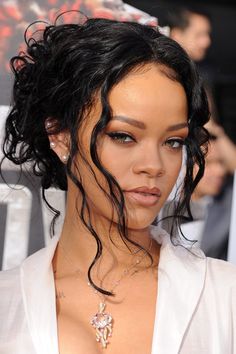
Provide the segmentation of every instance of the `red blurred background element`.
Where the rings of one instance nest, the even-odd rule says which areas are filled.
[[[120,0],[35,0],[2,0],[0,6],[0,71],[4,72],[5,70],[9,71],[9,58],[24,48],[23,36],[24,30],[33,22],[43,20],[53,24],[58,14],[69,11],[71,11],[63,15],[63,23],[73,22],[79,19],[77,11],[80,11],[88,17],[100,17],[109,19],[113,19],[125,21],[141,21],[156,26],[157,22],[156,18],[150,16],[134,8],[127,9],[126,5]],[[33,32],[40,28],[40,23],[33,25]]]

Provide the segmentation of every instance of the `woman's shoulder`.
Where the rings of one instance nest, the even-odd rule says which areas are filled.
[[[217,259],[207,257],[207,274],[208,280],[217,284],[219,284],[219,285],[223,292],[227,287],[235,290],[236,292],[236,265],[233,264],[229,262]]]
[[[222,260],[206,257],[203,251],[195,244],[178,238],[172,239],[166,231],[155,227],[153,237],[162,245],[161,254],[162,261],[161,265],[164,270],[169,270],[169,275],[174,275],[174,276],[182,274],[182,279],[186,279],[191,282],[196,282],[201,276],[201,281],[204,281],[205,285],[204,289],[210,289],[219,293],[225,294],[228,293],[236,292],[236,265]]]

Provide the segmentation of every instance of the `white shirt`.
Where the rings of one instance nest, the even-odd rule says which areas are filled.
[[[152,348],[152,354],[236,354],[236,267],[226,262],[207,258],[197,248],[192,248],[192,252],[181,246],[173,246],[169,237],[163,230],[156,229],[154,237],[162,245],[158,273],[158,291]],[[49,245],[28,258],[18,268],[0,273],[0,354],[59,354],[58,343],[54,277],[52,267],[52,260],[58,240],[55,236]]]

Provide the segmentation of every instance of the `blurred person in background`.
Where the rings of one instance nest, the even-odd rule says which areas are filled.
[[[205,224],[202,235],[201,247],[208,256],[227,260],[228,252],[228,247],[229,233],[231,217],[233,186],[233,174],[236,169],[236,146],[231,140],[225,132],[223,128],[216,123],[211,119],[206,127],[210,133],[215,139],[214,145],[217,152],[217,157],[219,161],[221,161],[224,166],[226,174],[224,182],[218,193],[214,196],[213,200],[209,205]],[[206,170],[209,168],[206,165]]]
[[[205,88],[207,92],[209,102],[212,115],[217,116],[213,95],[214,90],[213,85],[215,74],[213,68],[203,62],[206,56],[208,50],[211,44],[211,32],[212,28],[211,24],[210,15],[201,8],[197,6],[185,7],[176,6],[168,15],[168,25],[170,29],[170,37],[180,44],[186,51],[192,60],[195,62],[203,80]]]
[[[211,43],[211,32],[212,28],[211,24],[210,15],[201,8],[197,6],[185,7],[176,6],[168,15],[167,23],[170,29],[170,37],[180,44],[186,51],[192,60],[195,62],[203,80],[207,93],[212,115],[216,116],[214,100],[213,98],[214,84],[213,85],[215,74],[214,69],[210,66],[203,63]]]
[[[196,240],[204,252],[211,257],[227,260],[229,232],[231,215],[232,197],[232,173],[236,167],[236,148],[225,133],[223,134],[223,130],[214,123],[211,122],[205,126],[211,132],[210,143],[207,155],[204,175],[198,184],[192,196],[190,205],[193,218],[193,221],[183,220],[181,227],[184,236],[192,240]],[[213,135],[212,131],[216,132],[221,131],[222,136]],[[166,209],[165,214],[166,215],[169,209]]]
[[[193,218],[193,221],[183,223],[181,227],[184,235],[188,238],[198,241],[201,247],[203,243],[203,238],[205,243],[205,238],[212,240],[212,224],[210,233],[211,237],[209,238],[205,232],[205,228],[208,227],[209,220],[208,215],[211,211],[212,206],[215,202],[214,198],[219,196],[227,175],[227,169],[220,153],[220,148],[215,137],[211,136],[208,151],[205,162],[205,170],[204,175],[198,184],[192,196],[191,205],[191,210]],[[226,222],[222,223],[219,229],[219,224],[216,219],[214,223],[216,226],[217,230],[214,230],[214,240],[213,245],[215,245],[215,239],[220,232],[220,239],[222,234],[228,238],[228,227],[229,221],[227,215],[222,215],[224,209],[221,213],[221,218]]]
[[[210,134],[217,138],[217,141],[219,157],[224,160],[225,167],[226,167],[229,174],[233,174],[235,172],[236,168],[236,147],[234,143],[229,137],[226,133],[222,126],[221,126],[216,122],[212,119],[207,123],[206,127]]]
[[[201,64],[206,57],[207,51],[211,44],[211,22],[209,14],[200,7],[196,6],[189,7],[177,7],[168,15],[168,24],[170,28],[170,37],[179,43],[187,52],[197,66],[202,78],[207,93],[211,114],[211,118],[210,122],[206,127],[215,140],[211,141],[205,174],[198,186],[192,200],[193,217],[194,221],[183,225],[184,233],[187,237],[199,240],[202,248],[208,256],[224,259],[227,259],[227,253],[231,211],[232,199],[232,175],[236,167],[236,147],[227,135],[222,127],[217,123],[219,119],[214,97],[214,84],[215,78],[214,68]]]
[[[198,184],[192,198],[195,202],[196,201],[200,200],[206,196],[212,197],[219,194],[223,184],[227,171],[223,160],[220,155],[218,142],[217,142],[215,137],[211,137],[207,155],[206,158],[206,162],[204,175]]]
[[[229,232],[231,218],[231,214],[233,185],[233,174],[236,169],[236,147],[227,135],[222,127],[217,124],[211,119],[206,127],[211,136],[209,148],[206,160],[205,172],[203,177],[197,186],[191,201],[191,209],[193,217],[193,221],[182,224],[182,230],[185,236],[198,241],[202,249],[208,256],[225,260],[227,260]]]
[[[169,14],[168,23],[170,29],[170,37],[179,43],[188,53],[192,60],[198,62],[204,59],[206,55],[207,50],[211,43],[211,24],[209,15],[201,10],[197,8],[186,8],[178,7],[174,12]]]

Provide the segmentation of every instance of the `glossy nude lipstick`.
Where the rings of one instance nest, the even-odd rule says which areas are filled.
[[[153,206],[157,204],[161,196],[161,191],[156,187],[151,188],[147,187],[140,187],[133,189],[124,191],[126,196],[137,204],[148,207],[149,206]]]

